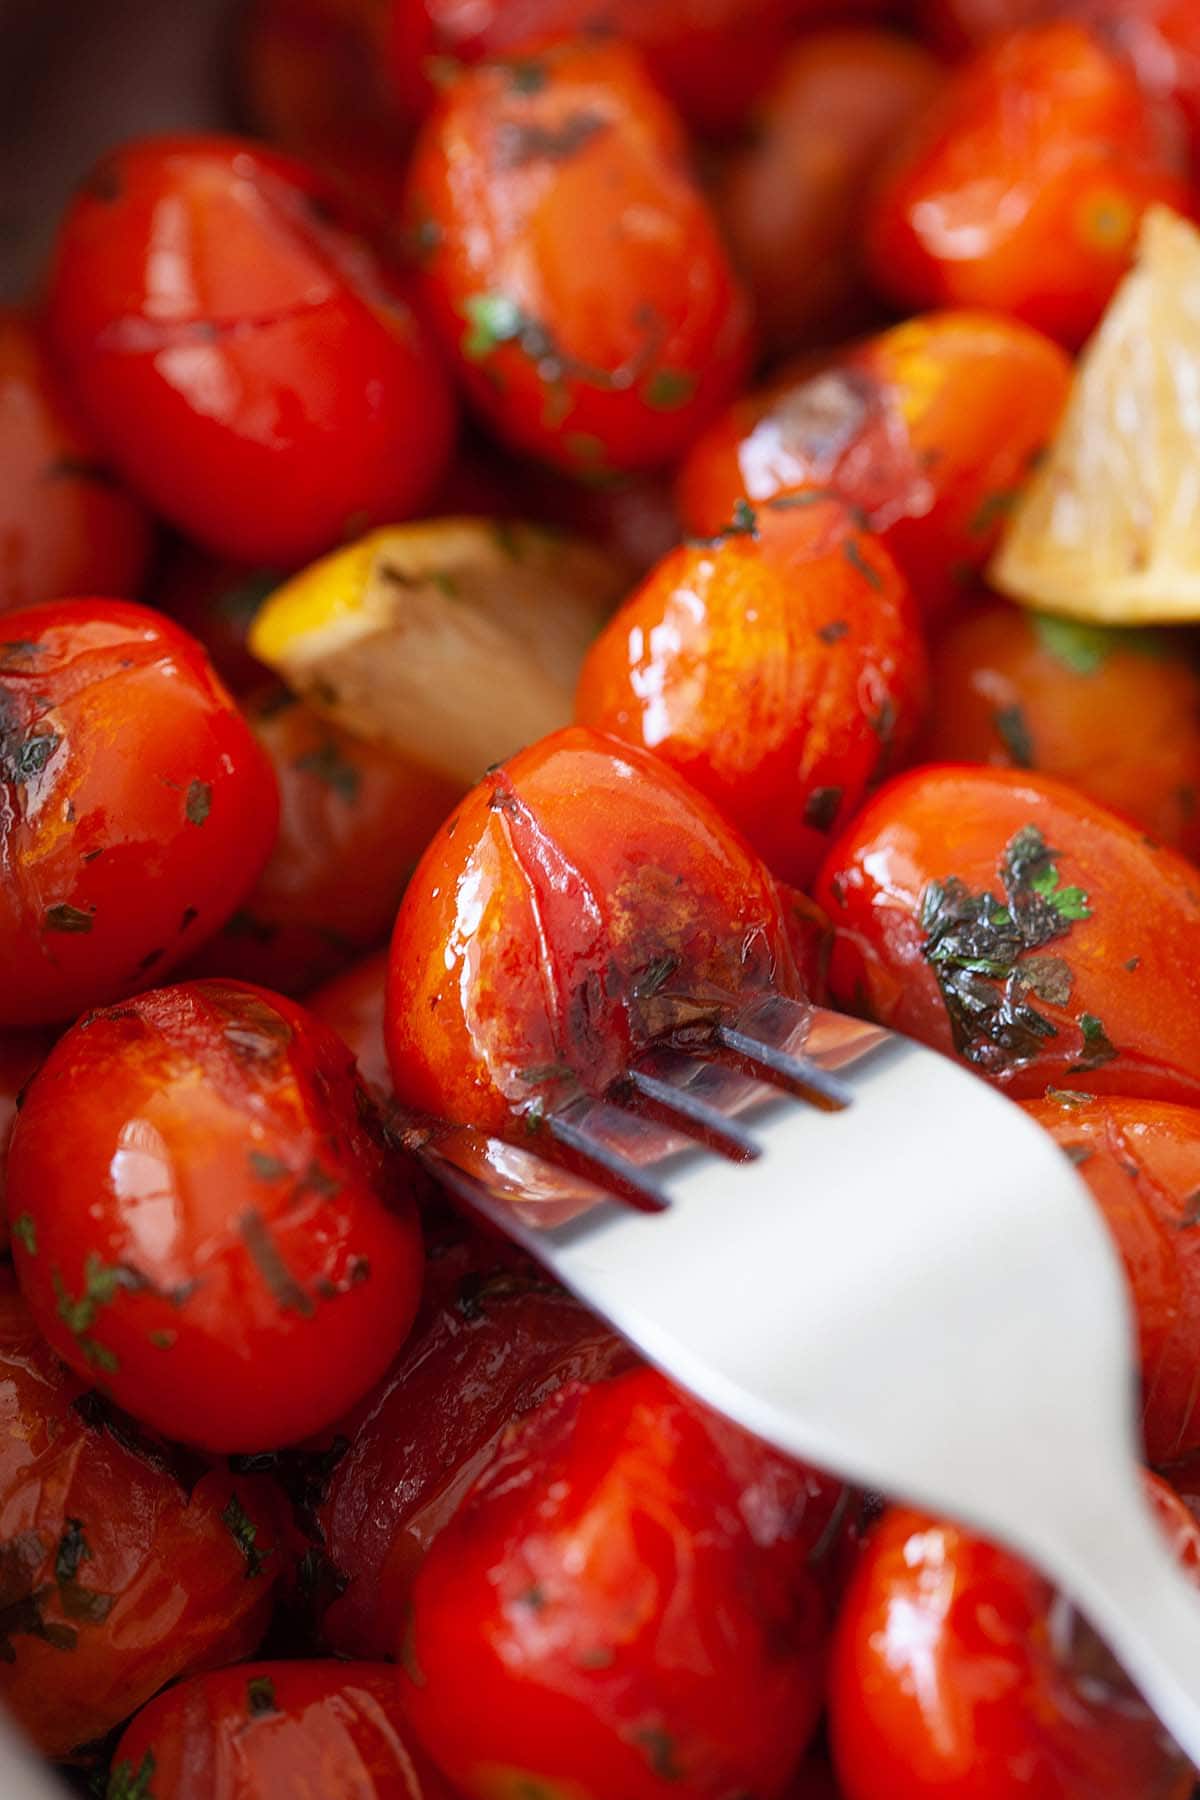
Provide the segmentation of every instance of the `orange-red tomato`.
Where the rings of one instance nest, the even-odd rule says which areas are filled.
[[[799,993],[777,891],[767,871],[705,799],[649,753],[576,726],[552,735],[485,777],[436,837],[405,892],[392,943],[385,1034],[397,1098],[424,1111],[491,1130],[533,1129],[546,1109],[583,1094],[601,1095],[649,1041],[717,1018],[740,1000],[774,991]]]
[[[1019,1097],[1040,1097],[1046,1086],[1196,1104],[1200,1092],[1200,872],[1176,853],[1147,841],[1138,829],[1048,777],[999,770],[950,766],[924,768],[898,778],[870,802],[829,854],[814,891],[834,922],[836,937],[829,978],[836,999],[950,1055],[957,1055]]]
[[[0,1274],[0,1698],[43,1752],[58,1756],[109,1731],[169,1679],[252,1653],[267,1626],[273,1584],[280,1573],[280,1498],[262,1477],[236,1477],[149,1435],[72,1376],[44,1343],[11,1277]]]
[[[421,264],[422,298],[478,409],[506,442],[584,475],[654,466],[678,456],[710,413],[730,397],[747,363],[749,313],[708,207],[687,166],[687,148],[681,126],[629,50],[617,45],[567,44],[519,61],[485,65],[464,74],[447,90],[418,143],[409,179],[408,222]]]
[[[376,1381],[403,1342],[417,1309],[423,1261],[415,1209],[384,1151],[349,1052],[333,1032],[287,999],[244,984],[207,981],[160,989],[84,1019],[63,1037],[30,1085],[13,1130],[8,1169],[10,1215],[29,1220],[12,1247],[22,1287],[49,1342],[80,1374],[100,1376],[119,1404],[158,1429],[213,1449],[245,1451],[292,1442],[329,1424]]]
[[[858,529],[846,505],[822,492],[811,490],[742,511],[740,525],[712,541],[685,545],[667,557],[616,614],[586,657],[576,696],[577,721],[651,750],[707,796],[742,832],[777,877],[798,887],[810,880],[833,832],[853,816],[871,784],[896,767],[913,740],[925,702],[926,670],[917,616],[907,584],[878,538]]]
[[[1133,255],[1141,214],[1156,201],[1186,213],[1191,203],[1181,151],[1125,61],[1085,28],[1066,20],[1011,33],[964,65],[903,136],[881,177],[867,224],[867,250],[873,274],[884,292],[908,306],[987,306],[1011,313],[1073,347],[1090,333]]]
[[[131,603],[97,600],[50,603],[6,615],[0,666],[0,1028],[59,1021],[157,979],[215,932],[250,890],[269,853],[278,823],[278,797],[270,765],[194,640],[161,614]]]
[[[308,1009],[339,1034],[355,1058],[360,1076],[371,1095],[379,1103],[391,1097],[392,1084],[384,1039],[385,996],[389,954],[383,950],[356,963],[342,974],[323,984],[307,998]]]
[[[362,242],[331,222],[327,188],[305,165],[246,140],[217,137],[143,138],[103,158],[78,193],[61,226],[48,298],[50,336],[92,428],[131,487],[206,549],[235,560],[291,567],[375,523],[386,523],[419,509],[435,490],[451,448],[452,410],[447,384],[396,279]]]
[[[436,1762],[469,1800],[536,1792],[588,1800],[723,1800],[741,1792],[772,1800],[784,1795],[821,1710],[828,1604],[816,1553],[838,1503],[839,1485],[788,1460],[673,1390],[659,1374],[641,1370],[595,1386],[565,1388],[533,1414],[494,1460],[433,1546],[418,1575],[401,1677],[406,1712]]]
[[[703,435],[681,467],[677,491],[682,517],[689,529],[706,534],[722,529],[740,495],[755,503],[816,485],[828,487],[861,512],[905,573],[926,616],[945,611],[971,587],[991,555],[1018,490],[1056,429],[1069,390],[1072,365],[1057,344],[1025,326],[996,314],[948,311],[906,321],[815,366],[811,361],[735,405]]]
[[[715,194],[719,216],[751,289],[762,334],[772,347],[783,350],[829,335],[845,339],[851,329],[869,322],[872,305],[861,257],[861,193],[896,135],[931,97],[943,79],[936,59],[910,40],[884,31],[839,29],[803,36],[785,52],[754,114],[752,138],[732,154]]]
[[[1041,615],[996,600],[951,622],[933,649],[933,688],[938,697],[918,752],[927,760],[1037,769],[1063,779],[1089,797],[1135,820],[1153,837],[1200,857],[1200,675],[1187,643],[1165,632],[1108,630]]]
[[[157,1696],[128,1726],[114,1750],[109,1792],[139,1797],[170,1796],[170,1800],[294,1800],[316,1793],[329,1800],[453,1800],[448,1789],[413,1743],[401,1717],[394,1670],[376,1662],[269,1661],[244,1664],[194,1677]]]
[[[152,542],[150,519],[101,459],[60,389],[31,318],[14,309],[0,309],[0,611],[85,592],[131,597],[140,590]]]
[[[1016,1557],[956,1527],[908,1510],[887,1514],[868,1541],[836,1628],[831,1681],[831,1722],[835,1764],[846,1800],[1116,1800],[1186,1800],[1193,1787],[1189,1768],[1100,1641],[1044,1579]],[[1181,1561],[1195,1578],[1200,1555],[1200,1533],[1180,1498],[1157,1477],[1146,1476],[1148,1496]]]

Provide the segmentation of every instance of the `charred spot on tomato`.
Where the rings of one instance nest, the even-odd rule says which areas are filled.
[[[267,1560],[276,1553],[273,1546],[264,1547],[258,1544],[258,1529],[247,1513],[235,1489],[221,1514],[222,1521],[227,1527],[246,1563],[245,1577],[248,1581],[262,1575]]]
[[[817,628],[817,636],[825,644],[832,645],[844,639],[848,634],[850,628],[848,622],[842,619],[835,619]]]
[[[56,1595],[55,1583],[48,1581],[39,1583],[36,1579],[43,1567],[48,1553],[36,1531],[26,1531],[0,1543],[0,1662],[14,1663],[18,1654],[12,1640],[20,1635],[35,1637],[62,1651],[73,1651],[79,1635],[74,1627],[45,1619],[45,1607]]]
[[[44,771],[61,740],[60,734],[48,731],[26,736],[0,725],[0,775],[15,786],[28,784]]]
[[[89,933],[93,930],[94,916],[94,909],[85,910],[65,902],[59,902],[46,908],[43,917],[44,926],[48,930],[71,934]]]
[[[841,805],[843,790],[839,787],[821,787],[813,790],[806,799],[803,816],[806,823],[816,830],[827,833],[831,830]]]
[[[211,784],[197,778],[191,781],[188,788],[185,804],[185,817],[190,824],[197,827],[203,826],[211,812],[213,792]]]
[[[247,1714],[251,1719],[279,1712],[274,1684],[269,1676],[261,1675],[250,1677],[247,1682]]]

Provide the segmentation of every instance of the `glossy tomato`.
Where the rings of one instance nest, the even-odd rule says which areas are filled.
[[[814,892],[836,926],[830,985],[837,1001],[965,1061],[1018,1096],[1039,1097],[1048,1085],[1071,1090],[1194,1103],[1200,1096],[1200,874],[1192,864],[1056,781],[1033,774],[950,766],[926,768],[898,778],[872,800],[830,852]]]
[[[688,544],[669,555],[618,612],[587,655],[576,694],[576,719],[652,751],[700,790],[736,825],[778,878],[801,887],[812,877],[833,831],[852,817],[870,785],[902,762],[923,713],[926,684],[924,651],[911,593],[881,542],[857,527],[845,504],[817,489],[741,510],[737,526],[709,542]]]
[[[828,1605],[819,1563],[835,1535],[839,1485],[788,1460],[674,1391],[658,1373],[638,1371],[592,1387],[565,1387],[533,1415],[498,1454],[429,1553],[418,1576],[401,1674],[406,1712],[435,1760],[470,1800],[537,1792],[586,1800],[718,1800],[742,1792],[773,1800],[785,1793],[820,1712]]]
[[[61,227],[48,300],[51,337],[92,428],[132,487],[206,549],[239,560],[291,567],[368,528],[418,510],[435,490],[450,452],[452,413],[446,382],[396,280],[364,244],[332,222],[326,186],[304,165],[247,140],[185,137],[140,140],[105,157],[81,188]]]
[[[30,1085],[13,1132],[9,1161],[9,1210],[30,1222],[13,1246],[21,1283],[48,1341],[81,1373],[97,1377],[136,1416],[185,1440],[224,1450],[249,1450],[293,1441],[326,1425],[376,1381],[409,1331],[419,1296],[423,1253],[414,1208],[387,1163],[348,1051],[332,1032],[293,1003],[249,985],[209,981],[162,989],[88,1017],[66,1034]]]
[[[161,614],[133,604],[99,600],[50,603],[6,615],[0,667],[0,1028],[59,1020],[141,986],[175,966],[219,927],[252,887],[275,839],[279,800],[269,764],[195,641]]]
[[[448,88],[416,147],[407,210],[427,308],[479,411],[506,442],[586,476],[662,464],[679,455],[711,412],[731,395],[747,364],[749,314],[705,200],[689,172],[683,129],[628,50],[618,45],[576,45],[551,48],[535,58],[487,65],[464,74]]]
[[[384,1039],[385,998],[389,953],[385,950],[360,960],[342,974],[321,985],[306,999],[309,1009],[340,1036],[354,1055],[360,1076],[372,1097],[381,1104],[392,1095],[392,1083]]]
[[[43,1751],[58,1756],[107,1732],[169,1679],[251,1653],[266,1627],[274,1584],[280,1572],[281,1497],[262,1477],[236,1477],[143,1432],[67,1371],[43,1341],[11,1277],[0,1272],[0,1697]]]
[[[986,306],[1009,312],[1074,347],[1090,333],[1131,260],[1143,211],[1157,201],[1186,213],[1190,204],[1184,158],[1124,59],[1078,24],[1062,21],[1009,34],[962,67],[901,140],[882,174],[866,229],[870,266],[883,291],[908,306]]]
[[[677,492],[684,523],[699,534],[720,531],[743,494],[754,504],[816,485],[828,487],[863,514],[906,574],[925,615],[943,613],[975,583],[998,541],[1007,514],[1036,459],[1053,435],[1068,395],[1072,365],[1058,346],[1027,327],[992,313],[946,312],[910,320],[816,364],[811,360],[780,376],[769,388],[736,404],[702,436],[681,467]]]

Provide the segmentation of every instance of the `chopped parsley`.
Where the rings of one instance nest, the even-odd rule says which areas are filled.
[[[246,1563],[245,1579],[253,1579],[262,1573],[267,1558],[275,1553],[272,1547],[264,1549],[257,1545],[257,1528],[246,1512],[235,1489],[221,1514],[222,1521],[230,1532]]]
[[[644,390],[645,402],[655,410],[675,410],[689,403],[696,393],[697,378],[689,372],[661,366],[650,378]]]
[[[261,1675],[248,1678],[247,1687],[247,1714],[252,1718],[279,1712],[273,1680],[268,1676]]]
[[[1114,1060],[1119,1053],[1109,1038],[1101,1019],[1087,1012],[1080,1015],[1079,1023],[1083,1038],[1083,1053],[1071,1066],[1072,1072],[1087,1072],[1101,1067]]]
[[[993,715],[994,727],[1013,763],[1018,768],[1029,769],[1035,767],[1035,756],[1032,736],[1024,709],[1018,702],[996,710]]]
[[[153,1753],[148,1748],[136,1770],[130,1760],[123,1760],[112,1767],[105,1800],[154,1800],[154,1791],[151,1784],[155,1772],[156,1764]]]
[[[185,815],[188,822],[197,827],[203,826],[210,814],[212,803],[212,788],[210,784],[199,779],[193,779],[188,787],[185,805]]]
[[[482,361],[499,346],[517,340],[530,322],[517,302],[507,295],[498,292],[476,294],[467,297],[463,307],[469,327],[463,338],[461,347],[464,355],[471,361]]]
[[[37,1255],[36,1224],[30,1212],[24,1211],[13,1217],[10,1228],[12,1236],[20,1242],[27,1254],[33,1256]]]

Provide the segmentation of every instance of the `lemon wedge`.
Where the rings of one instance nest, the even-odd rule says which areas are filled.
[[[1155,207],[1144,217],[1137,264],[1122,283],[1078,365],[1066,413],[1054,444],[1022,493],[989,572],[994,586],[1022,603],[1101,624],[1200,619],[1200,231],[1166,207]]]
[[[477,781],[487,767],[571,720],[576,679],[585,653],[626,586],[625,570],[596,546],[549,530],[509,521],[449,518],[382,528],[307,567],[266,598],[250,631],[252,652],[314,708],[354,735],[368,739],[465,786]]]

